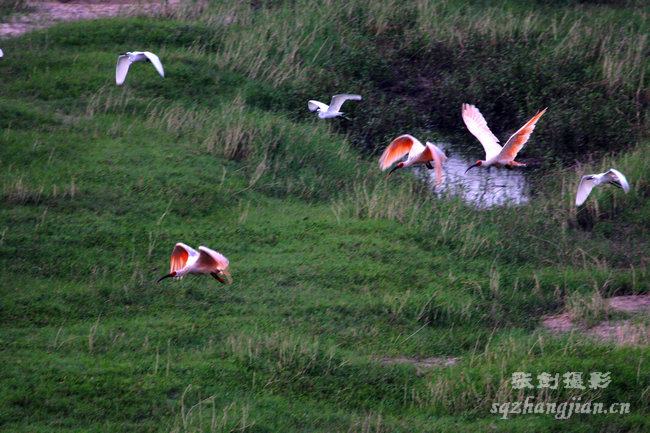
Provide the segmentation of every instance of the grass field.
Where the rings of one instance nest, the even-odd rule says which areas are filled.
[[[642,2],[629,1],[624,8],[604,2],[507,2],[347,1],[296,1],[183,3],[171,16],[123,18],[65,24],[2,42],[0,76],[0,430],[16,432],[233,432],[445,432],[449,431],[570,432],[647,432],[650,389],[647,337],[634,344],[595,340],[579,333],[552,334],[541,327],[542,316],[568,311],[581,322],[627,318],[648,330],[648,318],[603,311],[599,298],[648,293],[649,183],[647,13]],[[453,136],[477,152],[479,145],[465,130],[459,115],[462,101],[478,105],[494,131],[506,131],[544,106],[550,107],[521,154],[544,168],[534,173],[534,199],[524,206],[481,209],[452,195],[438,198],[406,172],[385,180],[374,157],[395,136],[408,132],[432,139]],[[233,285],[224,286],[208,276],[153,283],[168,271],[170,250],[176,242],[213,247],[230,258]],[[494,405],[525,400],[529,395],[535,403],[629,403],[629,414],[575,414],[563,420],[548,414],[494,414]],[[612,382],[604,388],[515,389],[514,372],[532,374],[582,372],[586,384],[593,372],[610,372]],[[628,175],[630,194],[610,186],[595,189],[583,208],[573,206],[579,177],[613,167]],[[319,121],[305,103],[343,91],[363,94],[365,100],[344,105],[352,120]],[[113,83],[117,54],[140,48],[158,53],[166,69],[163,80],[149,64],[134,64],[122,88]]]

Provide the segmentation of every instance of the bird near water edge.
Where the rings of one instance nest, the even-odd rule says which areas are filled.
[[[528,140],[535,127],[537,122],[547,109],[546,108],[540,111],[523,126],[509,138],[503,147],[498,144],[499,140],[490,130],[485,119],[478,109],[474,105],[466,104],[462,104],[462,118],[467,128],[480,142],[483,146],[486,154],[485,160],[480,160],[466,169],[465,173],[474,167],[484,167],[488,168],[492,166],[509,168],[526,165],[514,160],[517,154]]]
[[[447,158],[442,150],[432,143],[427,141],[425,146],[416,138],[408,134],[404,134],[396,138],[390,143],[381,156],[379,160],[380,169],[385,170],[389,167],[396,161],[408,153],[408,157],[406,161],[400,162],[388,173],[387,178],[397,169],[404,168],[417,164],[423,164],[429,169],[436,169],[436,184],[442,183],[442,164]],[[435,167],[430,163],[434,161]]]

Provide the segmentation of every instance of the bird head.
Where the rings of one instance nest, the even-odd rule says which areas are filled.
[[[404,162],[400,162],[388,173],[387,178],[396,170],[400,168],[403,168],[404,164]]]
[[[177,272],[176,271],[172,271],[172,272],[160,278],[155,284],[158,285],[158,283],[164,279],[171,277],[175,277],[177,274]]]
[[[467,171],[466,169],[465,174],[472,168],[474,167],[478,167],[482,165],[484,161],[478,160],[476,163],[467,168]]]

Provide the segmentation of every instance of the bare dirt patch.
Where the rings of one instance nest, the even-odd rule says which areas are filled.
[[[637,312],[643,312],[650,313],[650,295],[632,295],[628,296],[621,296],[609,298],[609,307],[616,311],[632,313]]]
[[[28,1],[27,5],[32,12],[10,15],[8,22],[0,23],[0,38],[14,37],[30,31],[45,28],[65,21],[98,19],[99,18],[121,16],[168,14],[172,7],[177,6],[180,0],[74,0],[69,2],[49,1]]]
[[[438,357],[419,359],[415,358],[403,357],[396,358],[386,358],[381,360],[380,363],[383,365],[389,365],[403,363],[407,363],[415,366],[421,368],[429,368],[440,367],[453,366],[457,364],[459,357],[451,357],[447,358],[443,357]]]
[[[647,320],[650,315],[650,295],[631,295],[615,297],[607,299],[607,306],[613,313],[627,313],[633,315],[638,319],[610,320],[604,321],[597,325],[589,328],[584,328],[574,322],[566,312],[544,318],[541,325],[555,333],[576,332],[583,335],[589,336],[604,342],[612,342],[622,345],[648,345],[650,341],[650,334],[647,324]]]

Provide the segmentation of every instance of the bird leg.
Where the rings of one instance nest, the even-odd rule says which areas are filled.
[[[218,273],[214,272],[211,272],[211,275],[216,279],[223,284],[227,284],[226,283],[223,279],[219,277]]]

